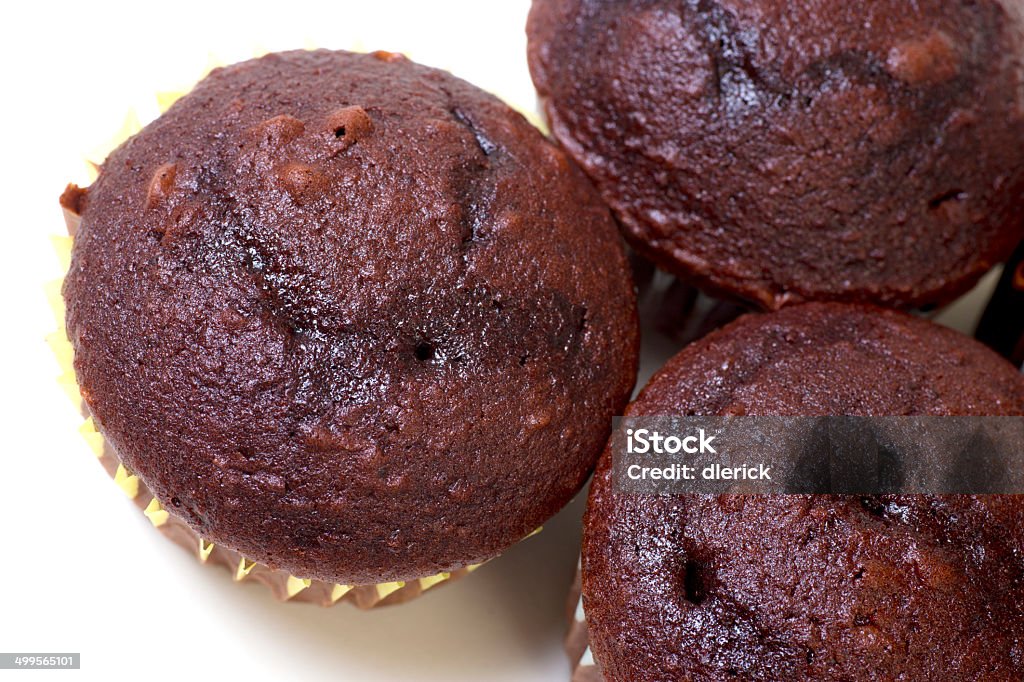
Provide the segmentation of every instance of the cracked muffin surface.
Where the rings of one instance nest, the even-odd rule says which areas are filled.
[[[584,606],[593,652],[607,680],[649,681],[794,680],[1016,680],[1024,674],[1024,507],[1020,496],[920,495],[680,495],[655,497],[614,493],[611,451],[605,451],[592,484],[585,520],[582,562]],[[860,415],[1024,415],[1024,376],[995,353],[957,332],[899,313],[862,306],[816,303],[789,307],[776,313],[746,316],[686,347],[657,373],[626,411],[626,415]]]
[[[202,537],[300,577],[354,585],[413,578],[487,560],[538,527],[574,495],[587,477],[635,381],[638,335],[633,291],[623,247],[610,214],[582,173],[518,114],[495,98],[445,72],[419,66],[394,53],[299,52],[279,53],[216,70],[161,116],[111,154],[91,188],[66,192],[64,203],[82,214],[65,287],[68,331],[83,399],[105,438],[170,512],[181,517]]]
[[[617,215],[631,246],[666,269],[706,289],[774,309],[799,300],[840,300],[908,307],[947,302],[968,289],[1024,237],[1024,163],[1024,23],[1019,2],[984,1],[744,2],[733,0],[534,0],[528,27],[531,72],[555,136],[590,175]]]

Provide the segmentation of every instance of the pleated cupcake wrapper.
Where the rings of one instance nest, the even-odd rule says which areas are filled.
[[[564,642],[564,648],[570,662],[571,671],[571,682],[603,682],[603,677],[600,667],[594,658],[592,653],[582,596],[581,568],[578,563],[574,580],[567,601],[567,610],[568,628]]]
[[[45,290],[59,328],[46,339],[62,369],[58,381],[74,404],[83,412],[84,420],[79,430],[101,464],[127,496],[135,502],[152,524],[166,536],[195,555],[201,562],[226,568],[237,582],[255,582],[265,585],[277,600],[313,603],[326,607],[345,602],[364,609],[407,602],[430,590],[468,575],[482,564],[476,564],[409,581],[400,581],[366,585],[343,585],[298,577],[253,561],[229,548],[211,543],[200,537],[185,523],[165,509],[140,479],[125,468],[114,450],[98,431],[82,399],[73,368],[73,349],[65,333],[65,309],[61,290],[64,280],[60,278],[48,284]],[[69,268],[74,235],[82,218],[73,211],[65,208],[64,215],[69,236],[52,236],[53,245],[64,271]],[[143,128],[136,112],[129,112],[121,128],[109,143],[97,149],[89,158],[104,158],[115,148]],[[158,113],[165,111],[187,91],[157,93],[154,109]],[[86,184],[91,184],[98,175],[100,164],[87,160]],[[208,71],[222,64],[217,60],[211,59]],[[536,125],[543,125],[535,115],[527,117]]]

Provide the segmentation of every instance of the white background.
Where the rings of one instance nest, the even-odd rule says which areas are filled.
[[[528,0],[305,2],[227,4],[208,2],[141,2],[119,5],[85,1],[64,6],[29,2],[6,8],[0,31],[3,77],[0,176],[3,218],[0,224],[0,293],[5,321],[0,336],[3,385],[0,408],[6,419],[0,462],[0,651],[82,652],[82,671],[26,671],[6,673],[11,679],[130,679],[567,680],[569,671],[560,645],[565,625],[564,601],[578,550],[579,500],[530,539],[467,578],[406,605],[363,613],[343,604],[332,609],[274,602],[260,585],[235,585],[225,571],[203,565],[163,538],[109,480],[76,431],[81,419],[55,381],[59,370],[43,340],[56,326],[43,294],[43,283],[62,274],[48,237],[64,230],[57,198],[67,181],[86,182],[84,159],[109,140],[132,108],[145,118],[155,113],[154,92],[188,88],[212,62],[234,62],[264,51],[308,47],[402,50],[421,62],[445,68],[526,110],[534,109],[534,93],[526,67],[524,27]],[[644,378],[671,349],[664,341],[648,336]],[[947,315],[967,328],[979,310],[976,300]]]

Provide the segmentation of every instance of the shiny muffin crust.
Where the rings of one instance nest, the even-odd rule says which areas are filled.
[[[528,27],[530,67],[554,135],[590,175],[617,216],[632,247],[662,267],[708,290],[772,309],[799,300],[840,300],[910,307],[947,302],[969,289],[991,266],[1006,258],[1024,234],[1024,27],[1020,3],[1004,1],[897,0],[801,2],[717,0],[534,0]]]
[[[634,383],[638,349],[635,301],[623,247],[610,214],[582,174],[520,116],[495,98],[446,73],[413,64],[398,55],[318,51],[280,53],[217,70],[158,119],[110,155],[93,187],[65,195],[83,215],[66,284],[67,326],[82,394],[103,435],[170,512],[181,517],[202,537],[300,577],[356,585],[430,575],[492,557],[543,523],[578,491],[603,447],[613,415],[622,409]]]
[[[607,680],[650,680],[1017,680],[1024,674],[1024,502],[1016,496],[633,496],[613,493],[610,451],[606,451],[594,480],[584,523],[583,594],[592,649]],[[1024,415],[1024,377],[992,351],[948,329],[895,312],[837,304],[805,304],[767,315],[749,315],[685,348],[654,377],[625,414],[880,415],[927,414]]]

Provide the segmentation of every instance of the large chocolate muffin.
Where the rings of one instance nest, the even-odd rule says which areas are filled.
[[[613,494],[607,451],[592,487],[586,518],[583,557],[584,604],[594,653],[609,680],[1011,680],[1024,676],[1024,501],[1012,496],[637,496]],[[772,314],[746,316],[684,349],[653,378],[626,414],[885,415],[1024,415],[1024,378],[995,353],[953,331],[893,312],[839,304],[806,304]]]
[[[275,54],[215,71],[188,95],[108,157],[94,186],[65,193],[64,203],[83,213],[66,284],[67,326],[82,394],[103,435],[170,512],[183,518],[201,536],[298,576],[351,585],[434,574],[492,557],[539,526],[577,492],[591,470],[634,382],[638,348],[634,294],[624,249],[610,214],[581,172],[512,109],[464,81],[393,55],[318,51]]]
[[[798,300],[839,300],[909,306],[946,302],[966,290],[992,265],[1008,255],[1024,233],[1024,30],[1020,6],[1007,1],[924,0],[908,4],[899,0],[792,2],[717,0],[534,0],[528,28],[532,74],[556,137],[591,176],[619,218],[633,247],[665,268],[706,288],[773,308]]]

